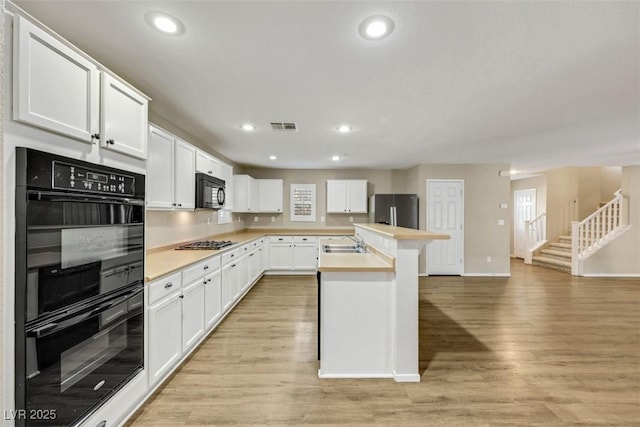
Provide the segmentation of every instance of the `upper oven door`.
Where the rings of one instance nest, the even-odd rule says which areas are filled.
[[[143,279],[144,239],[144,207],[142,201],[85,195],[79,196],[66,193],[28,191],[26,210],[26,261],[27,265],[26,282],[26,321],[49,315],[57,310],[70,305],[101,296]]]

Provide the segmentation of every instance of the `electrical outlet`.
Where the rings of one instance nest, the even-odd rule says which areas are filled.
[[[207,219],[207,225],[210,225],[211,223],[211,216],[208,216]]]
[[[486,259],[487,263],[490,263],[492,260],[491,256],[487,256]]]
[[[321,216],[320,221],[321,222],[325,222],[325,216]]]
[[[350,216],[349,218],[349,222],[352,223],[353,223],[354,219],[353,220],[353,216]]]
[[[503,219],[499,219],[498,221],[498,225],[500,226],[504,226],[505,224],[505,220]]]
[[[275,218],[273,215],[271,218],[271,222],[274,223],[275,223]]]
[[[257,216],[254,217],[254,222],[258,222],[259,221],[259,217]]]

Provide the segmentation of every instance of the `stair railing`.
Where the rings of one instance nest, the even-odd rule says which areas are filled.
[[[526,264],[532,264],[533,253],[539,248],[546,243],[546,213],[542,213],[532,220],[525,220],[524,225],[525,225],[526,247],[524,262]]]
[[[617,191],[614,198],[582,221],[572,221],[572,274],[576,275],[580,274],[579,269],[579,260],[603,245],[622,225],[622,201],[623,197],[621,191]]]

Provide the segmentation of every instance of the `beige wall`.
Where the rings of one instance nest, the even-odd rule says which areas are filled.
[[[623,215],[631,226],[624,234],[584,261],[583,272],[586,275],[640,275],[640,166],[628,166],[621,169],[621,185],[623,197]]]
[[[464,275],[473,275],[510,274],[510,262],[509,241],[511,222],[510,209],[500,209],[500,204],[510,205],[510,181],[508,177],[499,177],[499,170],[511,168],[509,164],[497,164],[493,165],[419,165],[418,192],[420,199],[420,229],[426,229],[426,179],[464,179]],[[420,272],[425,272],[426,257],[423,250],[420,261]],[[505,221],[503,226],[498,225],[499,218]],[[491,256],[492,262],[486,262],[487,256]]]
[[[568,234],[573,220],[582,220],[598,209],[601,202],[607,202],[613,198],[613,192],[620,188],[621,175],[618,168],[584,167],[567,167],[548,171],[544,173],[547,179],[547,234],[548,240],[553,241],[560,235]]]
[[[614,193],[621,188],[622,167],[601,167],[601,184],[600,188],[601,202],[607,202],[611,200],[615,197]]]
[[[421,165],[405,170],[291,170],[252,168],[246,168],[244,172],[256,178],[279,178],[284,180],[284,213],[279,215],[267,214],[245,214],[245,223],[248,228],[284,227],[289,228],[300,227],[304,228],[341,227],[350,226],[349,215],[339,214],[326,214],[326,179],[368,179],[368,196],[376,193],[416,193],[419,198],[419,223],[422,230],[426,229],[426,179],[465,179],[465,274],[508,274],[510,270],[509,263],[509,236],[510,220],[509,209],[499,209],[501,203],[509,204],[510,190],[509,179],[497,176],[500,169],[508,169],[509,165],[500,165]],[[292,183],[316,184],[317,214],[317,221],[313,223],[303,222],[290,222],[289,217],[289,188]],[[365,214],[353,215],[354,222],[367,222],[369,217]],[[422,274],[425,270],[426,257],[423,250],[419,267]],[[499,219],[505,219],[505,226],[497,225]],[[493,260],[490,264],[486,262],[486,256],[491,256]],[[321,223],[321,215],[326,217],[325,223]],[[270,222],[273,216],[276,222]]]
[[[283,214],[244,214],[245,224],[248,228],[313,228],[336,227],[350,227],[352,223],[349,218],[353,216],[353,222],[368,222],[368,214],[326,214],[326,179],[366,179],[368,183],[368,196],[377,193],[390,193],[398,191],[402,188],[401,182],[403,178],[403,171],[358,169],[352,170],[310,170],[288,169],[246,168],[244,172],[257,179],[283,179],[284,183],[283,198]],[[290,184],[316,184],[316,222],[290,222]],[[271,222],[272,216],[276,222]],[[325,222],[320,220],[325,216]],[[254,221],[257,216],[258,222]]]
[[[511,181],[511,193],[509,205],[509,210],[512,217],[512,223],[510,233],[510,252],[512,255],[515,253],[514,238],[515,231],[514,227],[515,215],[515,198],[514,193],[519,190],[536,189],[536,216],[546,212],[547,189],[546,180],[546,176],[541,175]]]

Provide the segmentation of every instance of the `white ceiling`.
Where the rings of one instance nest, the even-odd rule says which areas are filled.
[[[640,2],[567,2],[429,1],[400,2],[344,1],[74,1],[28,0],[15,3],[153,98],[151,110],[197,137],[239,164],[284,168],[405,168],[420,163],[511,163],[516,170],[564,166],[640,164]],[[384,14],[395,20],[395,30],[388,38],[378,41],[363,40],[358,33],[359,22],[373,14]],[[144,13],[153,10],[168,12],[185,23],[186,33],[178,37],[162,35],[145,24]],[[270,130],[270,121],[296,121],[300,130],[294,134]],[[334,129],[344,122],[355,127],[351,134],[340,134]],[[238,129],[243,122],[254,122],[257,131],[248,133]],[[347,157],[337,164],[330,159],[333,154]]]

